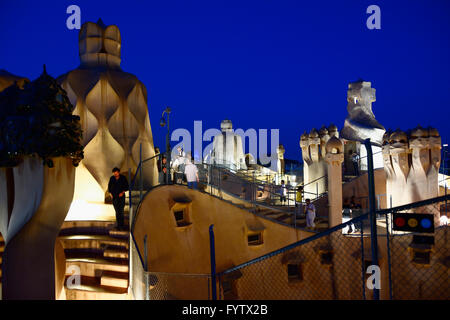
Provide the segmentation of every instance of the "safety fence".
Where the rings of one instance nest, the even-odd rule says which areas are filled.
[[[423,201],[419,203],[394,208],[386,213],[385,222],[388,240],[386,244],[387,258],[385,262],[389,269],[389,283],[390,294],[387,298],[399,300],[413,299],[420,300],[450,300],[450,227],[448,220],[450,204],[448,195],[437,198]],[[406,214],[405,225],[419,228],[421,232],[412,232],[398,231],[394,229],[398,223],[395,214]],[[426,214],[431,215],[431,223],[427,218],[419,219]],[[380,251],[384,248],[380,245]]]
[[[392,299],[401,300],[413,299],[416,300],[450,300],[450,239],[449,226],[441,226],[435,230],[433,240],[434,244],[420,243],[421,234],[408,234],[394,235],[389,238],[391,274]]]
[[[365,283],[366,279],[365,273],[367,249],[370,244],[362,232],[347,236],[346,229],[351,224],[361,226],[363,221],[369,218],[366,214],[314,236],[302,240],[286,247],[228,270],[219,273],[219,299],[228,299],[260,300],[269,299],[273,300],[342,299],[364,299],[366,295]]]
[[[146,273],[148,285],[148,294],[149,300],[211,300],[211,274],[197,274],[175,273],[153,272]]]
[[[219,272],[219,299],[248,299],[252,300],[269,299],[315,299],[374,299],[374,289],[379,289],[379,299],[396,299],[400,300],[413,299],[450,299],[450,283],[449,278],[450,258],[449,225],[445,224],[448,216],[448,204],[449,196],[445,196],[377,212],[382,218],[376,219],[378,247],[378,263],[374,264],[371,245],[373,236],[370,227],[369,214],[363,214],[331,229],[225,271]],[[438,227],[432,232],[414,232],[396,231],[393,220],[396,212],[405,213],[432,213]]]

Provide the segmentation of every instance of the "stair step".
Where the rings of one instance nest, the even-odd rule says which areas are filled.
[[[129,254],[128,250],[118,249],[112,249],[108,248],[104,250],[103,255],[104,257],[113,258],[129,259]]]
[[[63,229],[60,231],[59,236],[81,235],[109,235],[110,227],[105,226],[107,227],[79,227],[67,228]]]
[[[107,271],[103,271],[101,278],[100,284],[103,286],[115,287],[124,288],[128,288],[128,285],[129,277],[128,273],[115,272]]]
[[[266,215],[267,214],[271,212],[273,212],[273,210],[269,208],[257,208],[257,213]]]
[[[108,235],[115,238],[119,238],[126,239],[129,235],[129,231],[121,231],[114,229],[115,224],[111,223],[107,225],[100,227],[78,227],[66,228],[60,231],[59,236],[82,235]]]
[[[279,221],[281,221],[287,224],[288,224],[294,225],[294,217],[291,215],[290,215],[286,218]]]
[[[108,257],[104,255],[104,249],[80,249],[77,248],[73,249],[64,249],[66,259],[98,259],[101,261],[105,260],[109,262],[123,265],[128,264],[128,258],[114,257]],[[122,248],[122,252],[129,252]]]
[[[59,238],[61,241],[64,249],[85,248],[101,249],[108,245],[112,245],[128,249],[129,245],[128,239],[115,238],[108,235],[70,235],[66,236],[60,236]]]
[[[276,220],[281,221],[282,221],[288,218],[292,218],[291,215],[290,215],[286,213],[283,214],[275,218]]]
[[[273,220],[277,220],[278,221],[280,217],[284,217],[282,218],[284,219],[286,215],[285,213],[274,213],[276,214],[268,215],[264,215]]]
[[[271,211],[263,214],[266,216],[277,215],[285,214],[283,212],[275,211]]]
[[[104,249],[92,248],[72,248],[68,249],[64,249],[65,257],[68,258],[98,258],[96,257],[102,258],[104,253]]]
[[[129,299],[128,292],[127,288],[112,287],[106,286],[102,286],[100,278],[86,277],[81,277],[81,281],[80,285],[75,285],[70,289],[65,286],[66,296],[66,300],[124,300]]]
[[[112,229],[110,230],[109,231],[109,235],[114,237],[127,238],[129,237],[129,231],[127,230],[120,230]]]
[[[66,259],[66,269],[72,266],[79,266],[80,270],[82,276],[95,277],[99,277],[104,270],[110,271],[123,272],[128,273],[129,271],[128,260],[126,264],[122,263],[112,262],[106,259],[98,258],[78,257],[80,258],[70,258]],[[71,275],[73,272],[69,272],[65,275]]]
[[[63,226],[62,224],[61,230],[64,230],[74,228],[111,228],[115,225],[115,221],[64,221]],[[129,219],[127,215],[124,216],[125,220]]]

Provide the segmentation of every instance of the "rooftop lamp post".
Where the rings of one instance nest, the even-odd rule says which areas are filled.
[[[448,149],[448,144],[443,144],[443,159],[442,163],[443,165],[443,169],[442,174],[445,175],[446,175],[446,164]]]
[[[166,165],[167,163],[167,173],[165,178],[166,182],[164,183],[169,184],[170,178],[169,179],[170,174],[171,158],[170,135],[169,117],[171,112],[171,108],[170,107],[166,107],[166,108],[163,112],[160,121],[160,126],[163,127],[167,125],[166,145],[166,149],[167,157],[166,155],[167,160]],[[167,116],[167,123],[164,115],[166,114]]]

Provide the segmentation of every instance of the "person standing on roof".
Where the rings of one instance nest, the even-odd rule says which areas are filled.
[[[314,204],[311,203],[310,199],[306,199],[305,213],[306,215],[306,227],[309,228],[313,229],[315,226],[314,220],[316,215],[316,210]]]
[[[116,221],[118,230],[125,230],[124,221],[125,194],[125,193],[129,188],[128,182],[125,176],[121,175],[119,170],[116,166],[112,171],[113,173],[108,184],[108,192],[112,195],[113,203],[116,215]]]
[[[199,178],[198,174],[198,170],[197,166],[193,163],[192,157],[190,161],[189,157],[186,161],[185,169],[184,170],[186,177],[188,185],[188,188],[193,189],[197,189],[198,187]]]

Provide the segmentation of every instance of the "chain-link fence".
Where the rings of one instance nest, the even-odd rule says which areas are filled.
[[[147,272],[146,275],[149,300],[211,300],[211,278],[210,274],[196,274],[174,273],[152,272]]]
[[[219,290],[220,298],[226,299],[262,300],[267,299],[276,300],[339,299],[364,299],[366,295],[365,285],[366,277],[364,272],[368,260],[364,257],[370,252],[370,240],[361,233],[347,234],[343,230],[350,224],[359,225],[369,217],[365,214],[320,234],[303,240],[247,263],[225,271],[219,274]]]
[[[419,243],[417,236],[421,237],[423,235],[413,234],[394,235],[390,237],[390,249],[392,288],[392,298],[398,300],[405,300],[409,299],[420,300],[427,299],[438,300],[442,299],[446,300],[450,299],[450,255],[449,244],[450,239],[448,226],[441,226],[435,230],[433,239],[434,244]]]
[[[448,203],[437,198],[425,201],[391,209],[386,209],[378,212],[376,222],[378,249],[378,264],[372,260],[372,235],[370,225],[369,214],[362,214],[331,229],[218,274],[220,299],[247,299],[251,300],[270,299],[311,299],[315,300],[322,299],[373,299],[374,288],[379,290],[381,299],[395,299],[399,300],[414,299],[450,299],[450,283],[449,278],[450,258],[449,225],[447,225]],[[393,230],[393,211],[407,213],[433,213],[436,228],[434,233],[418,233]]]
[[[430,299],[435,300],[450,300],[450,238],[448,220],[448,213],[450,208],[450,204],[446,201],[437,201],[426,205],[412,206],[404,210],[396,211],[401,213],[432,214],[434,218],[434,224],[436,227],[434,232],[421,233],[413,232],[395,231],[395,226],[393,213],[389,213],[389,241],[388,250],[391,268],[390,273],[390,280],[391,298],[398,300],[407,300],[411,299],[418,300]],[[412,223],[414,226],[415,220]]]

